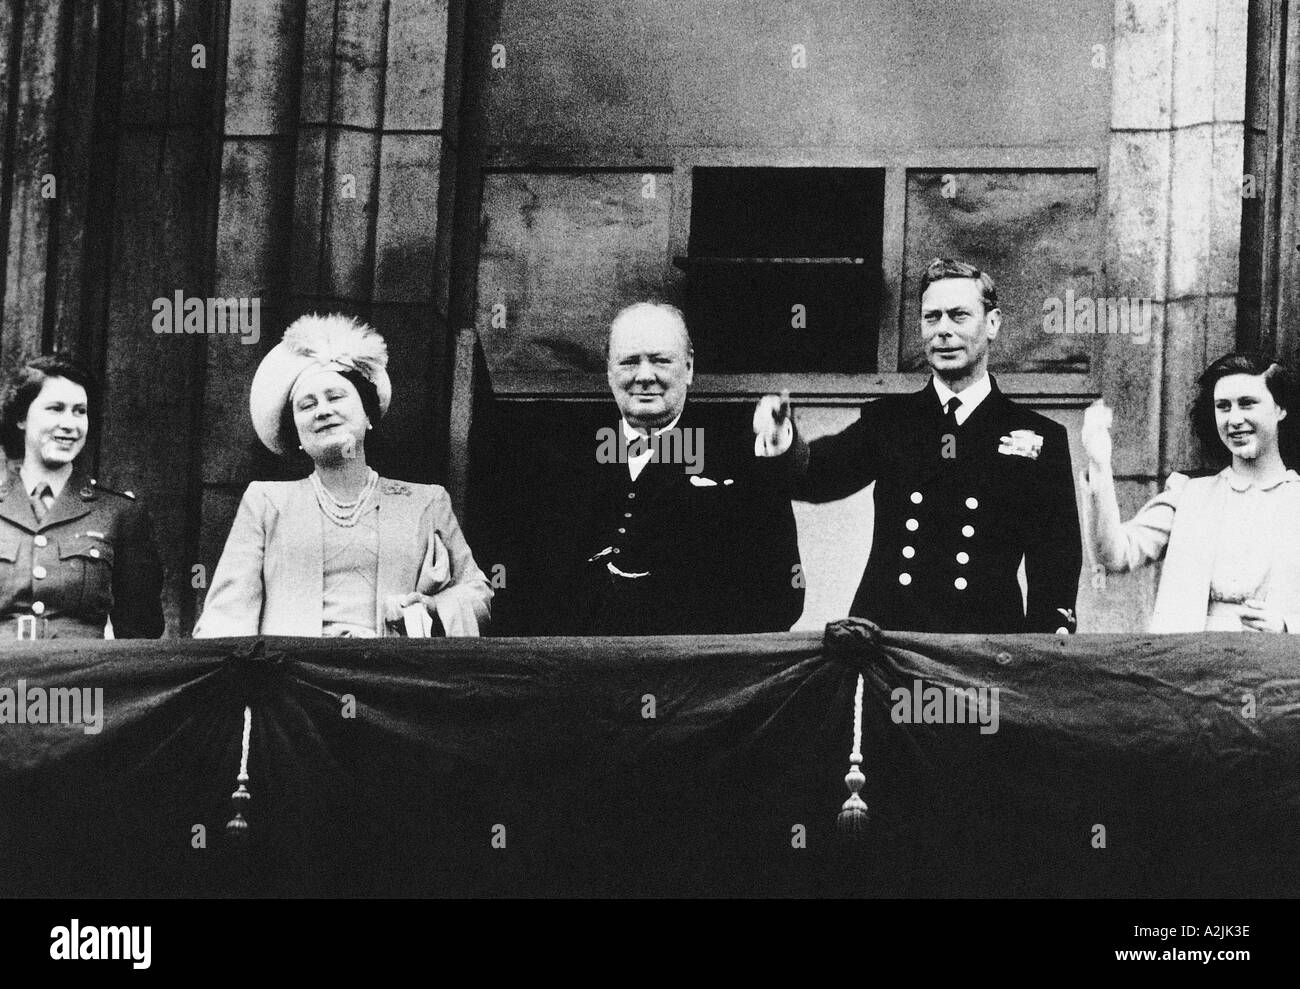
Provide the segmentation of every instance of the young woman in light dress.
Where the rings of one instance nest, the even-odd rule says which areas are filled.
[[[1231,353],[1213,362],[1202,374],[1191,412],[1192,426],[1208,459],[1225,465],[1216,474],[1197,478],[1171,473],[1166,489],[1146,503],[1129,522],[1121,522],[1111,470],[1111,411],[1100,401],[1085,411],[1081,438],[1089,463],[1082,480],[1087,528],[1095,559],[1111,573],[1121,573],[1164,560],[1150,632],[1244,631],[1300,633],[1300,476],[1289,466],[1296,424],[1287,418],[1294,401],[1294,375],[1288,368],[1254,353]]]

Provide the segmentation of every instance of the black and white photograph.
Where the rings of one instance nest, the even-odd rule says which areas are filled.
[[[42,973],[188,975],[275,953],[308,931],[391,941],[371,975],[422,958],[438,901],[533,901],[570,907],[719,901],[697,928],[748,901],[816,901],[849,935],[927,953],[939,929],[1015,972],[1207,970],[1228,981],[1293,959],[1277,907],[1300,896],[1300,10],[1293,0],[0,0],[0,897],[8,959]],[[727,957],[721,926],[700,949]]]

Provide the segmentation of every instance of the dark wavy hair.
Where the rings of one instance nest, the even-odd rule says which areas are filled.
[[[921,279],[918,294],[918,301],[923,299],[925,293],[932,283],[942,280],[956,278],[965,278],[977,280],[981,287],[984,309],[986,313],[998,307],[996,286],[991,276],[975,266],[963,261],[949,258],[935,258],[927,266]]]
[[[1203,371],[1198,380],[1198,390],[1189,413],[1191,427],[1204,461],[1222,467],[1231,463],[1231,455],[1219,436],[1214,409],[1214,389],[1219,380],[1232,375],[1241,374],[1264,377],[1265,384],[1277,404],[1289,412],[1296,410],[1296,378],[1292,369],[1259,352],[1232,352],[1217,359]],[[1300,416],[1288,415],[1279,425],[1278,438],[1280,453],[1287,467],[1297,467],[1297,455],[1300,451]]]
[[[47,379],[62,378],[79,385],[86,390],[88,403],[88,436],[98,426],[98,410],[99,390],[97,378],[83,365],[69,356],[57,353],[32,358],[21,365],[7,384],[0,399],[0,445],[8,457],[17,461],[24,456],[24,429],[17,425],[26,419],[31,406],[40,393]]]
[[[374,428],[372,436],[379,433],[381,417],[380,403],[377,389],[371,381],[356,370],[346,369],[337,372],[357,390],[364,411]],[[281,448],[287,451],[296,451],[299,445],[297,429],[294,418],[292,399],[286,401],[281,413],[280,428]],[[366,438],[367,460],[373,459],[375,438]]]

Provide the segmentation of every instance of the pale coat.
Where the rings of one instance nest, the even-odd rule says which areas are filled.
[[[322,635],[324,584],[322,517],[310,479],[291,482],[252,482],[245,492],[193,634],[197,638],[267,635],[318,637]],[[395,635],[384,623],[384,600],[389,596],[418,590],[433,595],[438,616],[448,636],[475,636],[489,617],[493,593],[462,534],[445,488],[381,479],[377,485],[379,540],[376,628]]]
[[[1111,572],[1126,572],[1164,558],[1150,630],[1155,633],[1204,632],[1215,560],[1215,548],[1230,496],[1230,471],[1226,468],[1214,476],[1191,479],[1177,473],[1170,475],[1166,489],[1146,503],[1129,523],[1121,523],[1111,475],[1082,478],[1090,542],[1098,562]],[[1270,533],[1276,554],[1269,578],[1268,605],[1283,614],[1289,632],[1300,633],[1300,517],[1260,522],[1278,528]]]

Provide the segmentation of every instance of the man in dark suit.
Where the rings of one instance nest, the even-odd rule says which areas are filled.
[[[578,439],[546,433],[533,442],[545,488],[531,492],[533,522],[525,527],[519,567],[512,567],[509,593],[529,598],[513,631],[529,634],[627,635],[732,633],[788,630],[802,612],[804,592],[793,513],[783,464],[755,457],[748,416],[727,423],[725,414],[686,405],[694,368],[693,349],[681,312],[668,305],[641,303],[625,308],[612,322],[608,343],[607,380],[620,413]]]
[[[920,392],[865,403],[858,421],[838,434],[806,443],[796,434],[785,399],[766,395],[755,412],[756,452],[788,464],[797,499],[820,503],[842,498],[876,481],[874,535],[869,561],[850,612],[891,629],[931,632],[1072,632],[1082,549],[1066,429],[1005,397],[987,370],[989,345],[997,338],[1001,323],[993,280],[974,266],[947,258],[931,262],[921,283],[921,336],[934,375]],[[1024,560],[1028,600],[1023,599],[1016,572]]]

